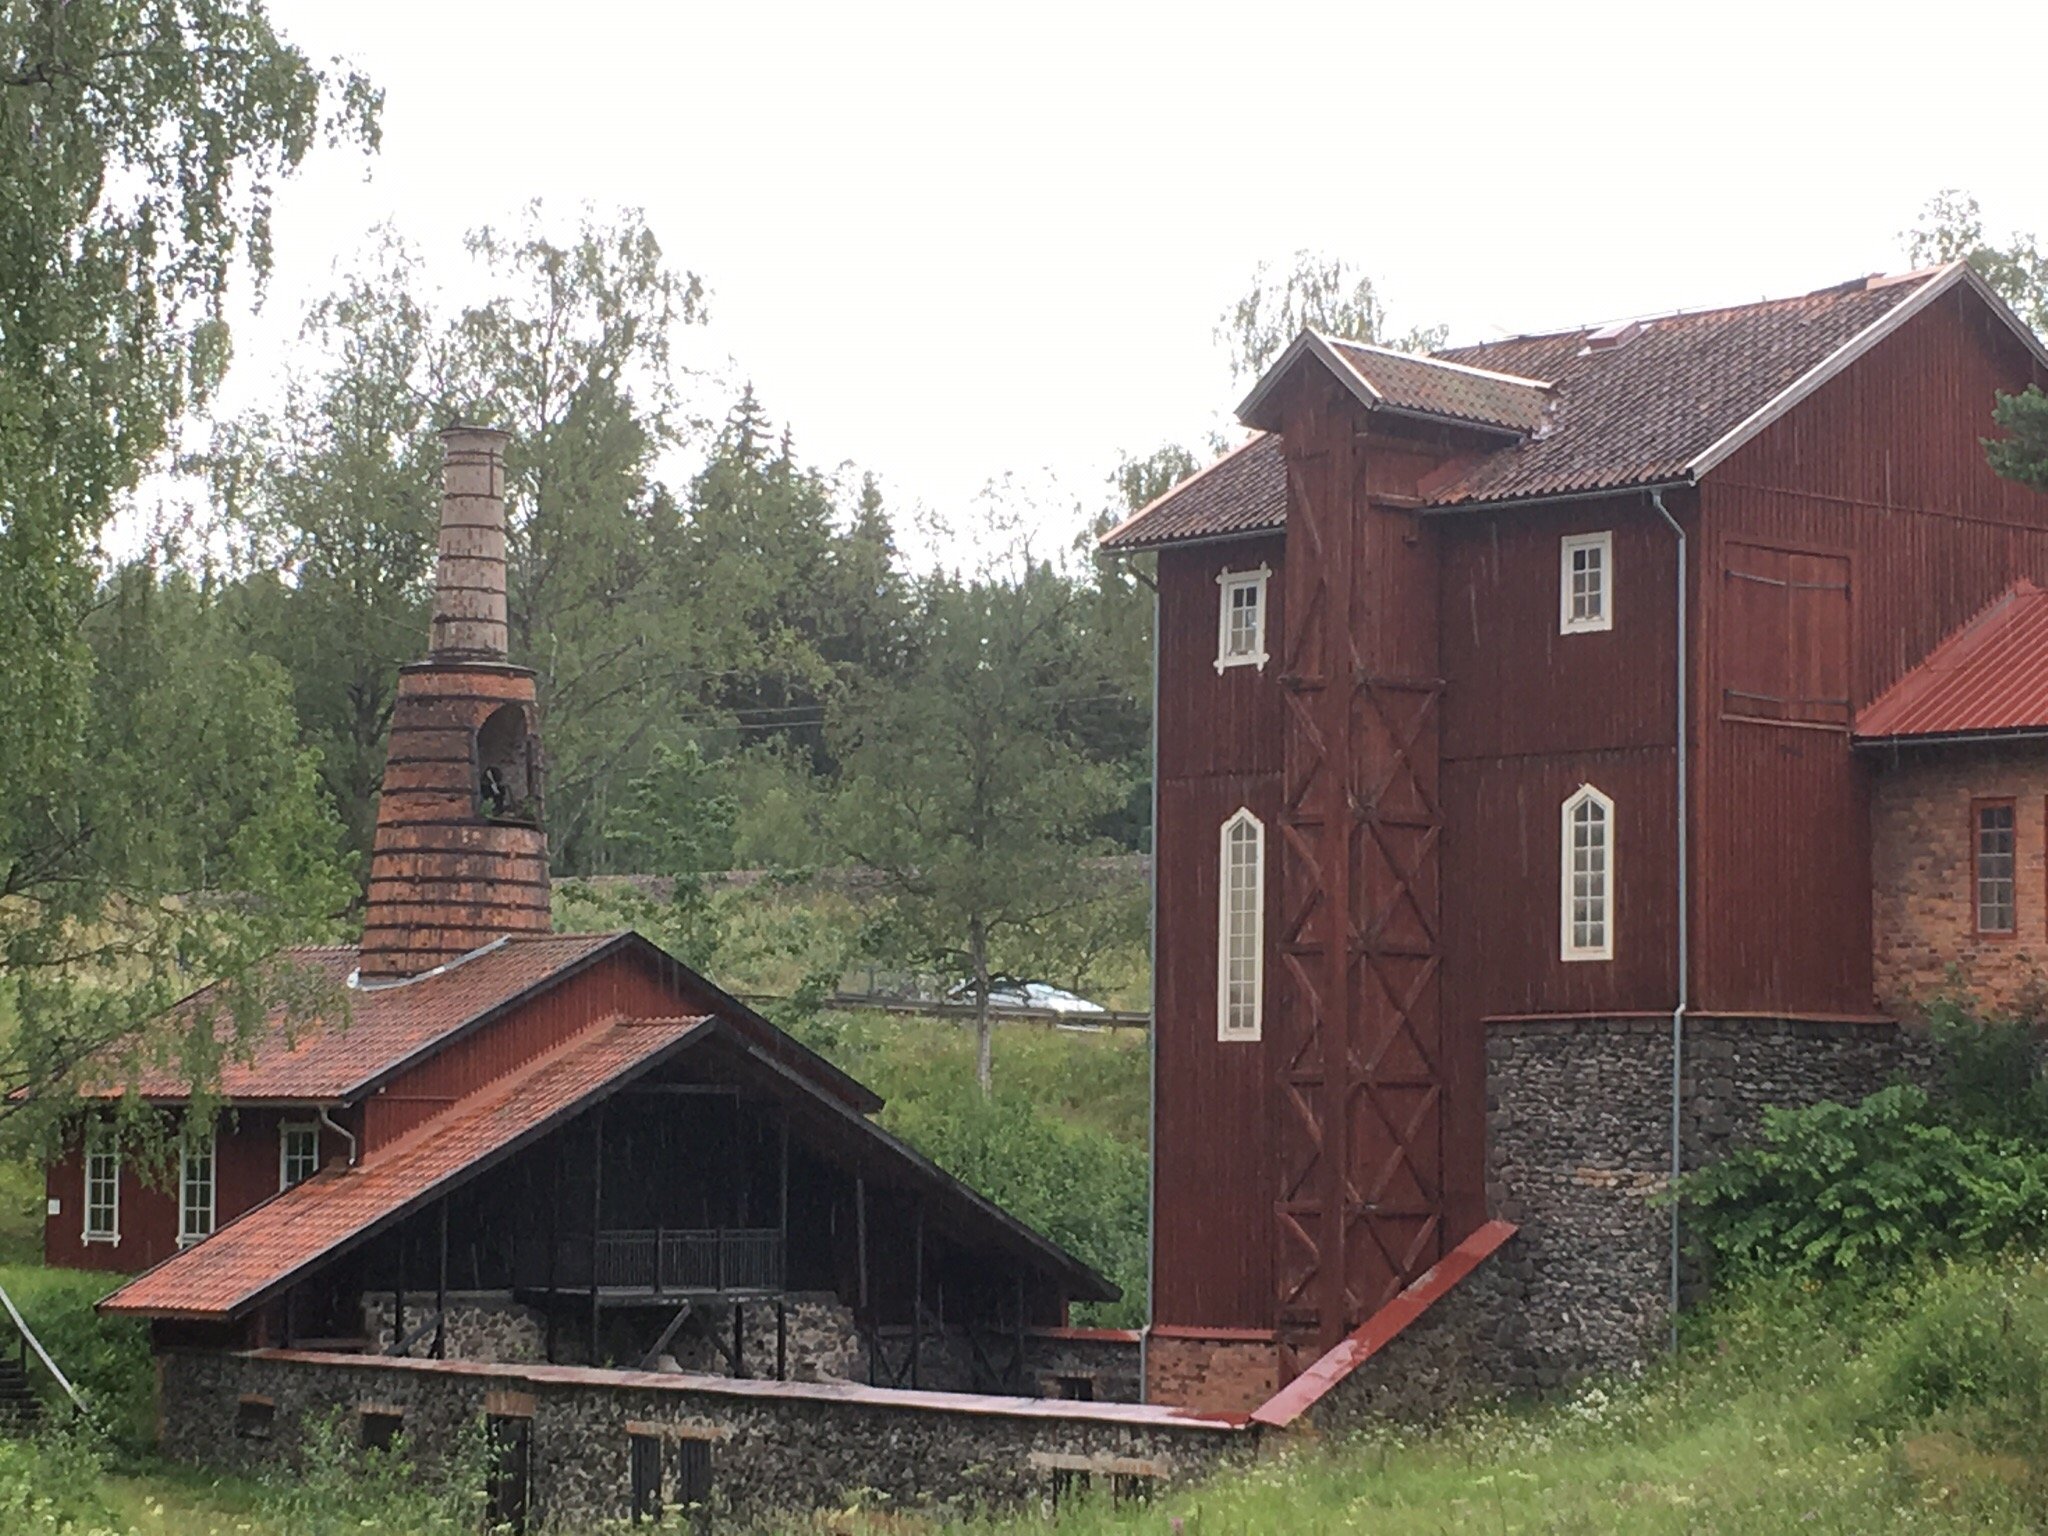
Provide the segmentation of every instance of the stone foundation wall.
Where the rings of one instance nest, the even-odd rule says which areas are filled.
[[[337,1416],[346,1425],[367,1406],[401,1413],[407,1445],[429,1472],[464,1427],[488,1411],[532,1417],[532,1507],[538,1526],[577,1529],[630,1515],[630,1436],[642,1433],[711,1443],[713,1505],[752,1521],[783,1512],[842,1506],[856,1490],[872,1490],[896,1504],[974,1508],[1044,1498],[1062,1472],[1182,1480],[1250,1451],[1256,1435],[1241,1422],[1122,1404],[1062,1404],[889,1391],[844,1385],[740,1381],[554,1366],[500,1367],[479,1362],[387,1360],[272,1351],[249,1354],[167,1351],[159,1356],[164,1453],[183,1462],[242,1472],[296,1457],[308,1425]],[[237,1409],[246,1396],[272,1405],[266,1439],[237,1435]]]
[[[1074,1398],[1073,1386],[1083,1383],[1094,1401],[1135,1403],[1142,1399],[1140,1334],[1132,1330],[1061,1328],[1029,1331],[1025,1339],[1026,1361],[1036,1395],[1047,1398]]]
[[[1586,1371],[1628,1369],[1660,1345],[1668,1325],[1669,1208],[1652,1202],[1667,1186],[1670,1154],[1670,1040],[1668,1019],[1494,1022],[1487,1036],[1489,1214],[1520,1224],[1520,1254],[1527,1266],[1525,1354],[1514,1364],[1518,1384],[1546,1390]],[[1933,1054],[1924,1034],[1897,1025],[1695,1018],[1687,1022],[1680,1100],[1683,1167],[1695,1168],[1720,1157],[1754,1133],[1765,1105],[1796,1107],[1827,1099],[1854,1101],[1902,1076],[1925,1080],[1933,1076]]]
[[[1278,1387],[1278,1349],[1273,1339],[1219,1330],[1170,1330],[1155,1328],[1149,1333],[1146,1350],[1149,1403],[1196,1407],[1204,1410],[1250,1412],[1271,1397]]]
[[[1527,1299],[1535,1269],[1522,1239],[1515,1236],[1438,1299],[1412,1323],[1307,1407],[1294,1426],[1326,1434],[1347,1432],[1368,1424],[1428,1425],[1473,1406],[1531,1392],[1536,1384],[1530,1353]]]
[[[791,1293],[785,1300],[784,1362],[787,1380],[867,1382],[867,1353],[851,1311],[832,1293]],[[730,1375],[729,1352],[734,1330],[730,1303],[707,1304],[695,1311],[663,1352],[673,1364],[662,1367],[688,1373]],[[774,1377],[777,1357],[777,1313],[772,1301],[743,1304],[740,1311],[741,1365],[748,1377]],[[670,1317],[650,1312],[639,1321],[640,1353],[657,1336]],[[625,1360],[632,1349],[622,1338],[612,1357]]]
[[[545,1360],[545,1324],[541,1312],[498,1293],[449,1292],[443,1351],[448,1358],[537,1363]],[[364,1331],[379,1353],[394,1343],[394,1298],[391,1292],[371,1292],[363,1295]],[[434,1296],[408,1292],[406,1302],[405,1330],[411,1334],[434,1313]],[[413,1346],[412,1354],[422,1355],[432,1348],[432,1334]]]

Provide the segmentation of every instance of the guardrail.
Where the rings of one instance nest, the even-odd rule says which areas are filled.
[[[76,1410],[82,1414],[87,1411],[85,1401],[40,1343],[4,1287],[0,1287],[0,1302],[17,1333],[20,1343],[20,1356],[24,1372],[31,1353],[70,1400]]]
[[[1000,1006],[990,1007],[991,1021],[1047,1024],[1074,1029],[1126,1028],[1147,1029],[1151,1024],[1151,1014],[1141,1011],[1066,1012],[1049,1008]],[[868,1011],[896,1015],[971,1020],[977,1015],[974,1004],[840,993],[821,998],[820,1006],[837,1011]],[[786,1002],[787,996],[768,994],[742,994],[742,1000],[751,1004]]]

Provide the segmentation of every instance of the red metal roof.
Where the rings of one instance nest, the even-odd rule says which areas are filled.
[[[2024,579],[2005,592],[1856,716],[1855,739],[1866,742],[2002,733],[2048,729],[2048,592]]]
[[[227,1100],[342,1101],[364,1083],[627,937],[619,933],[512,937],[460,961],[403,982],[348,986],[358,955],[353,947],[296,948],[281,952],[279,960],[301,972],[292,987],[298,1007],[282,1004],[263,1022],[247,1048],[222,1064],[220,1091]],[[147,1065],[135,1081],[145,1097],[173,1101],[189,1095],[189,1080],[167,1061]],[[179,1006],[182,1011],[218,1005],[224,1014],[217,1032],[224,1041],[231,1037],[224,996],[218,986],[206,988]],[[118,1097],[124,1086],[118,1079],[102,1091]]]
[[[201,1242],[130,1281],[100,1304],[108,1312],[191,1319],[226,1319],[344,1245],[361,1240],[439,1191],[481,1168],[621,1085],[705,1021],[699,1019],[613,1020],[588,1028],[522,1070],[461,1101],[399,1142],[355,1167],[336,1164],[254,1208]]]

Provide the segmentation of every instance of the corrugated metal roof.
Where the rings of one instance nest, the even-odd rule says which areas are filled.
[[[438,1191],[610,1091],[704,1023],[703,1019],[613,1020],[585,1029],[553,1052],[462,1101],[385,1151],[352,1168],[338,1163],[250,1210],[203,1241],[139,1276],[100,1303],[107,1312],[183,1318],[228,1318],[337,1249],[364,1239]]]
[[[1509,377],[1475,402],[1478,383],[1449,384],[1457,369],[1309,335],[1288,352],[1338,358],[1393,404],[1446,418],[1518,427],[1521,439],[1478,457],[1457,479],[1433,490],[1429,505],[1448,508],[1668,484],[1691,478],[1711,453],[1760,425],[1833,366],[1854,355],[1916,302],[1958,283],[1983,291],[1964,267],[1950,266],[1893,278],[1861,279],[1797,297],[1659,317],[1640,322],[1616,345],[1595,346],[1593,329],[1577,329],[1445,350],[1436,360]],[[1286,470],[1277,438],[1267,435],[1177,487],[1103,538],[1105,549],[1134,550],[1184,540],[1236,536],[1285,526]]]
[[[2048,729],[2048,592],[2024,579],[2015,584],[1857,715],[1854,730],[1859,743]]]
[[[227,1100],[341,1101],[376,1076],[627,937],[623,932],[510,938],[444,968],[398,984],[352,988],[345,985],[358,960],[353,947],[310,947],[285,950],[277,958],[300,974],[290,979],[293,998],[274,1009],[243,1052],[222,1064],[220,1091]],[[146,1097],[175,1101],[189,1095],[189,1080],[169,1063],[158,1063],[140,1072],[135,1087]],[[231,1033],[221,988],[210,986],[178,1006],[183,1010],[216,1006],[223,1011],[218,1033],[225,1042]],[[118,1080],[104,1090],[110,1097],[124,1091]]]

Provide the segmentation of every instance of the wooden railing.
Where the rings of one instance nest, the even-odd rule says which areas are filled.
[[[18,1335],[22,1368],[26,1370],[27,1362],[31,1354],[66,1395],[76,1410],[83,1414],[86,1410],[85,1401],[40,1343],[4,1287],[0,1287],[0,1303]]]

